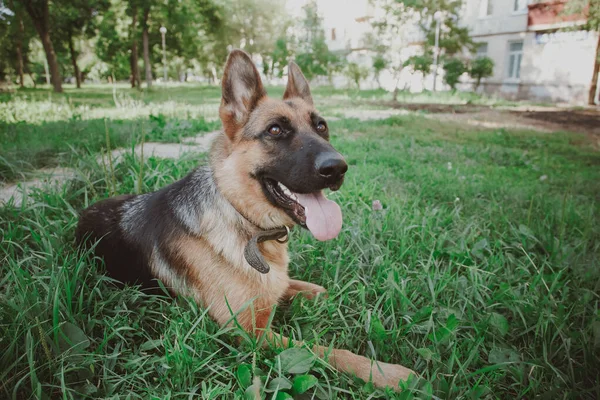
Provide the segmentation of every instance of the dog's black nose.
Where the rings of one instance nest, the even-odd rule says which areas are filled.
[[[336,181],[344,175],[348,168],[348,166],[344,159],[339,153],[333,152],[328,152],[319,154],[316,159],[316,169],[321,176],[329,180]]]

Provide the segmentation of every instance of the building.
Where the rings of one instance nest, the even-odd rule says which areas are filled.
[[[593,73],[598,34],[580,29],[585,22],[585,15],[566,15],[564,9],[566,0],[528,4],[528,0],[466,0],[461,22],[468,27],[474,40],[478,44],[476,56],[488,56],[495,62],[494,75],[484,80],[481,88],[484,92],[498,94],[508,98],[560,101],[575,103],[586,103]]]
[[[464,26],[468,27],[473,39],[478,45],[475,56],[489,56],[495,63],[493,76],[482,80],[479,91],[511,99],[523,99],[558,102],[587,103],[593,72],[599,33],[581,30],[586,21],[584,14],[566,15],[565,8],[566,0],[555,0],[535,3],[531,0],[464,0],[460,22]],[[375,33],[371,25],[372,21],[381,17],[383,10],[377,8],[368,0],[315,0],[323,19],[327,43],[331,50],[346,53],[349,60],[369,67],[372,63],[373,52],[365,38]],[[376,87],[379,83],[390,91],[397,85],[402,89],[418,92],[433,87],[433,78],[406,70],[399,73],[389,70],[382,73],[378,84],[372,76],[363,87]],[[395,37],[388,43],[393,56],[403,60],[419,52],[424,38],[417,21],[402,28],[403,32]],[[300,15],[301,7],[311,0],[288,0],[296,9],[295,15]],[[472,82],[465,76],[460,89],[472,90]],[[337,77],[334,83],[338,86],[349,85],[343,77]],[[442,77],[438,74],[437,88],[443,88]],[[401,60],[395,60],[395,64],[401,64]]]

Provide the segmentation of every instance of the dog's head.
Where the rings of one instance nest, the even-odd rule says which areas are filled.
[[[249,56],[241,50],[233,50],[229,56],[222,81],[222,99],[219,111],[226,137],[221,139],[219,178],[221,188],[225,187],[229,199],[239,211],[256,224],[264,228],[298,224],[309,229],[318,240],[328,240],[337,236],[342,226],[342,215],[338,205],[324,196],[323,189],[339,190],[348,167],[344,159],[329,142],[329,129],[326,121],[315,111],[308,82],[297,65],[293,62],[289,64],[288,83],[282,100],[267,97],[258,72]]]

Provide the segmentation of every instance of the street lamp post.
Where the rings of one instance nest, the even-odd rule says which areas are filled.
[[[164,80],[166,83],[167,79],[167,75],[166,54],[166,46],[165,37],[167,32],[167,28],[163,26],[161,26],[159,30],[162,36],[162,42],[163,58],[162,56],[163,70]]]
[[[434,51],[433,74],[433,92],[437,91],[436,90],[437,72],[438,67],[439,49],[440,24],[442,16],[442,14],[440,11],[436,11],[433,16],[433,17],[436,22],[435,36]]]

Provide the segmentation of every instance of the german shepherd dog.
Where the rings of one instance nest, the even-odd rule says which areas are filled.
[[[340,207],[325,197],[322,189],[338,190],[341,186],[348,167],[344,159],[330,144],[327,122],[315,111],[308,82],[297,65],[290,62],[287,86],[282,100],[267,97],[258,72],[250,57],[241,50],[233,50],[229,56],[222,81],[222,97],[219,113],[224,132],[212,143],[208,166],[198,168],[182,179],[156,192],[139,195],[124,195],[100,201],[83,211],[76,232],[78,242],[94,248],[95,254],[104,260],[108,274],[121,282],[151,287],[159,279],[175,294],[194,297],[220,325],[232,324],[234,314],[240,327],[255,335],[263,335],[272,344],[287,347],[292,341],[269,330],[270,315],[279,302],[301,293],[310,298],[327,291],[319,285],[291,279],[288,275],[287,233],[295,224],[308,229],[317,240],[334,239],[341,230],[342,218]],[[400,380],[406,380],[413,371],[402,366],[376,362],[351,352],[316,345],[311,348],[316,355],[327,360],[336,370],[352,374],[379,387],[398,388]],[[244,307],[253,299],[253,307]]]

